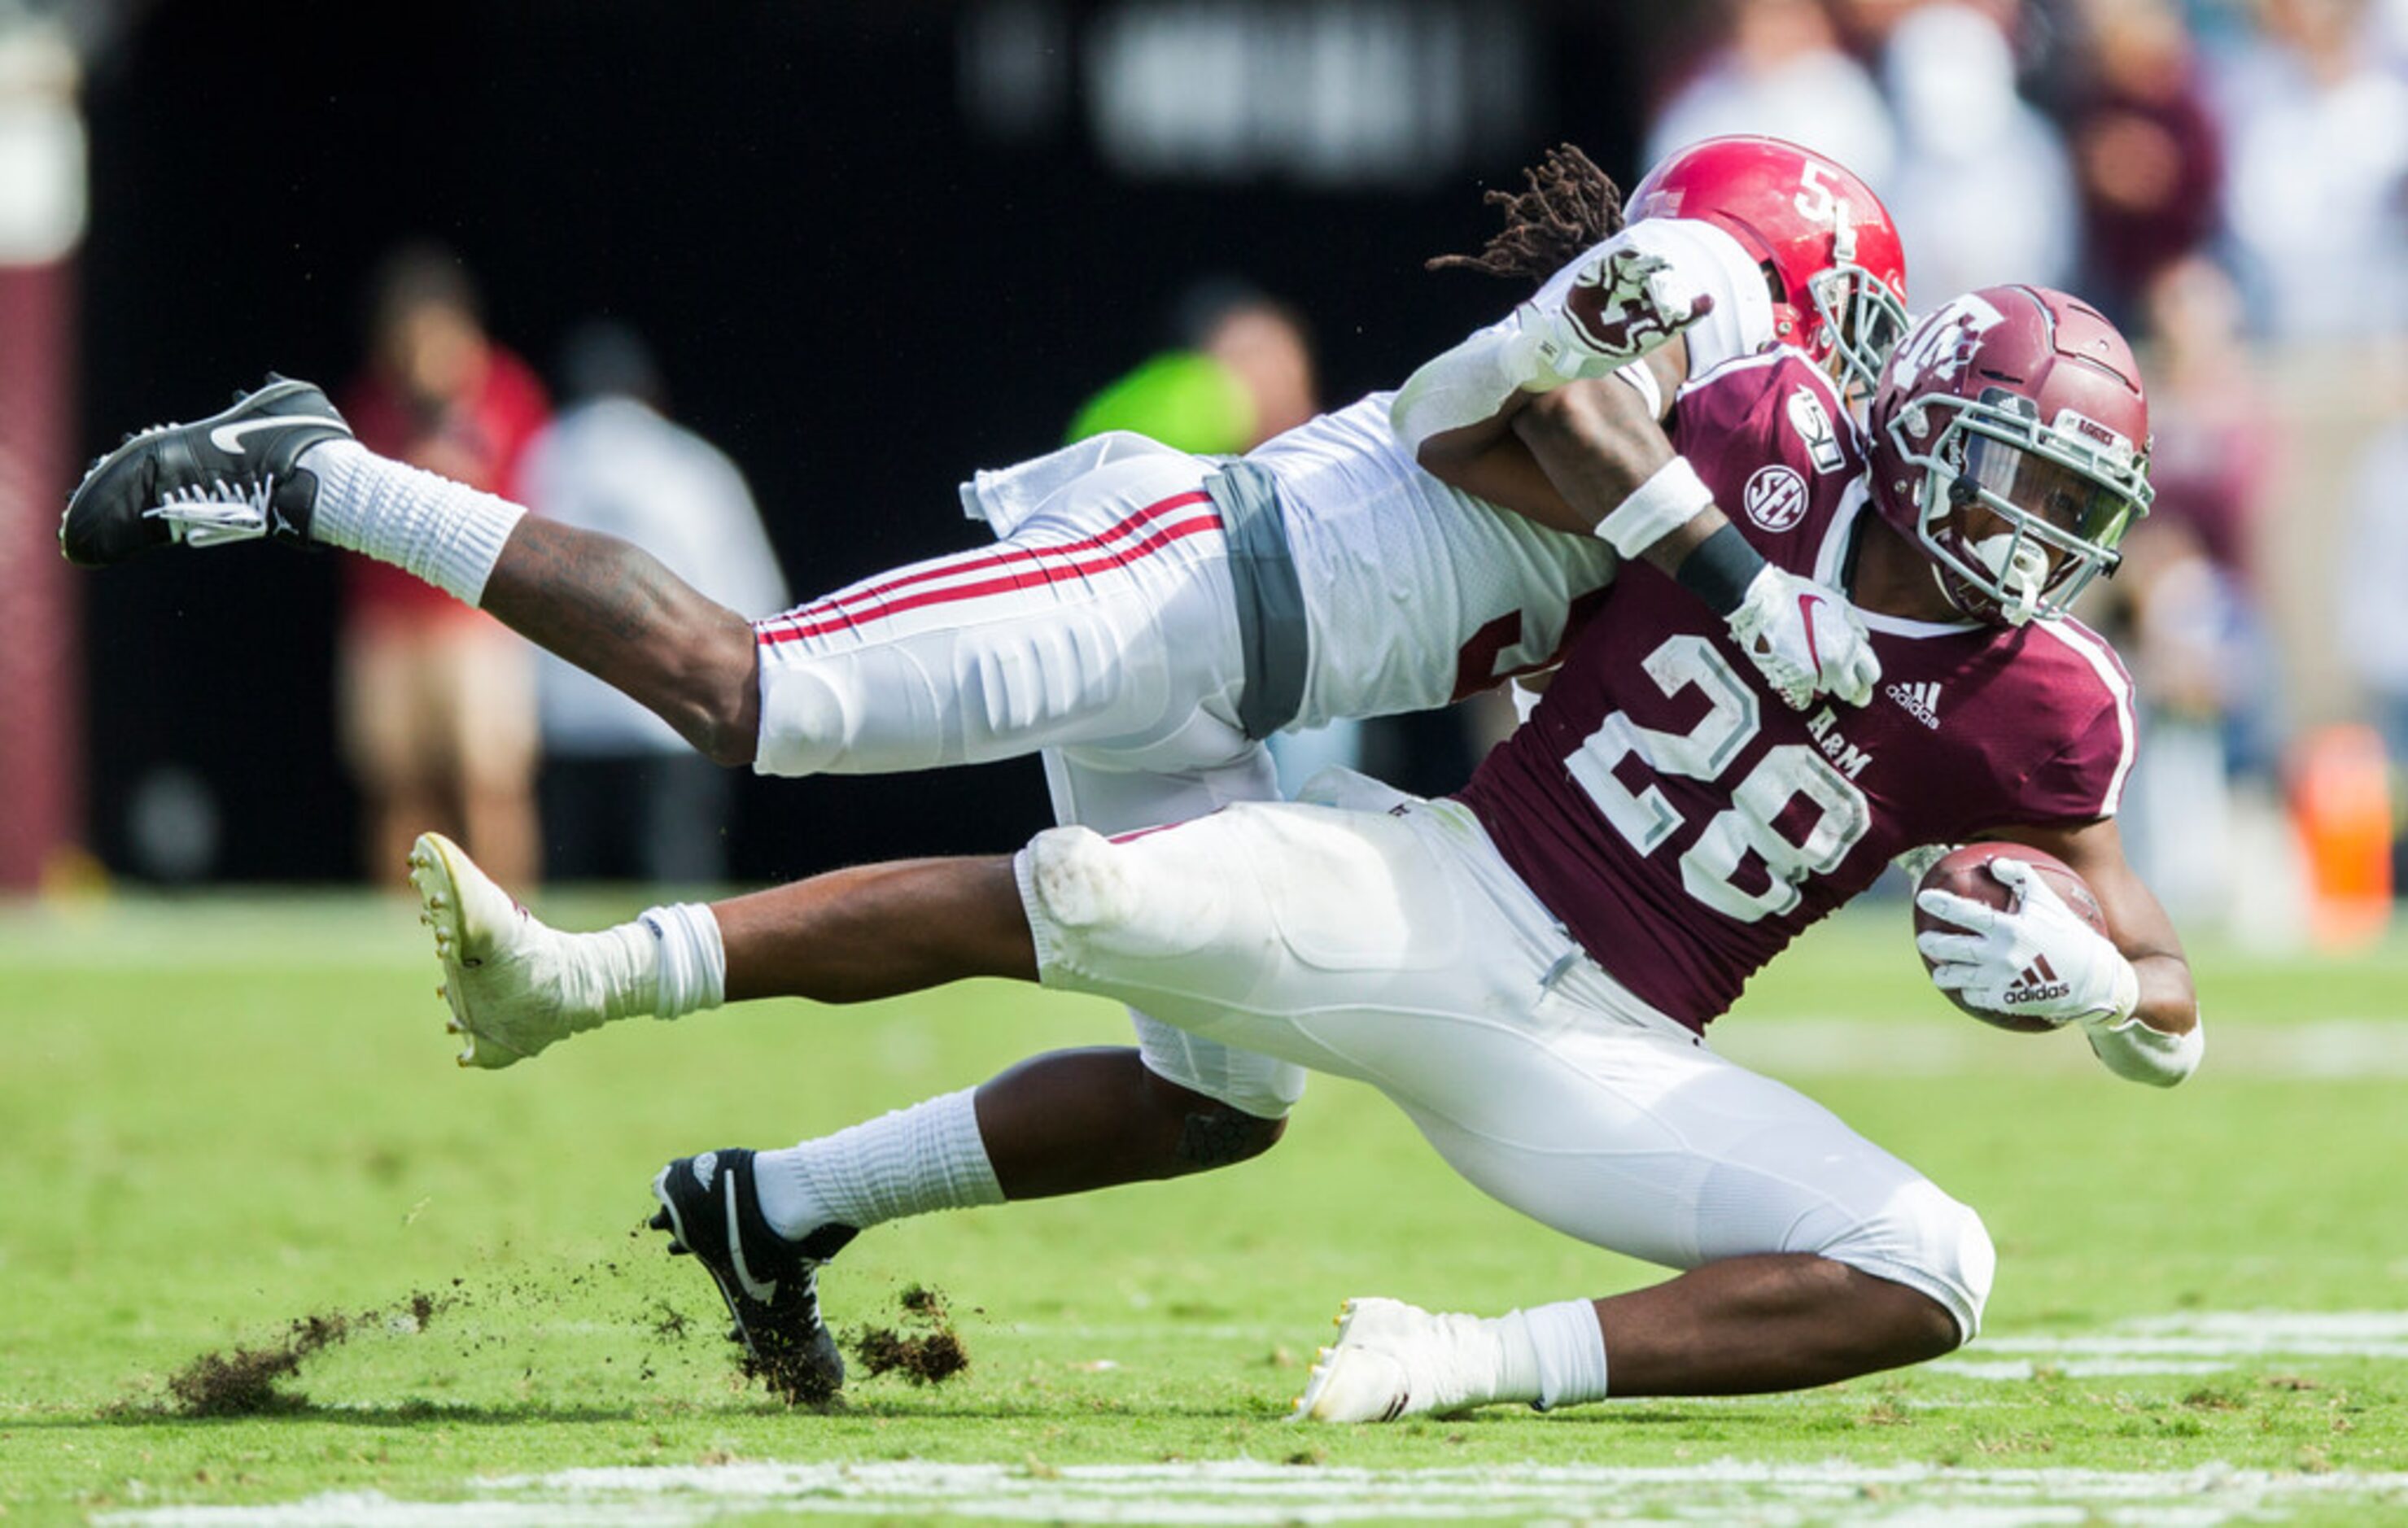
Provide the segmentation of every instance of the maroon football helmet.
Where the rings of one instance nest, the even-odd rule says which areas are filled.
[[[2099,310],[2061,292],[2018,285],[1985,289],[1955,299],[1917,323],[1897,346],[1873,397],[1870,410],[1872,497],[1885,518],[1930,555],[1942,590],[1968,614],[2014,624],[2061,613],[2091,578],[2115,567],[2125,529],[2149,507],[2147,404],[2136,362],[2121,334]]]
[[[1870,397],[1889,348],[1906,327],[1906,277],[1901,243],[1885,207],[1862,180],[1824,155],[1775,137],[1738,136],[1701,140],[1670,155],[1645,176],[1625,203],[1627,219],[1684,218],[1711,222],[1730,234],[1768,274],[1777,338],[1826,367],[1853,403]]]

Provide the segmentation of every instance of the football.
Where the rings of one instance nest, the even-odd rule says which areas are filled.
[[[2084,880],[2063,862],[2028,846],[2004,842],[1983,842],[1957,848],[1930,865],[1914,887],[1917,897],[1925,890],[1942,890],[2000,909],[2009,907],[2014,893],[1991,873],[1990,864],[1999,858],[2014,858],[2028,862],[2078,916],[2103,935],[2110,931],[2096,897]],[[1942,992],[1963,1011],[1994,1026],[2021,1033],[2044,1033],[2055,1027],[2039,1019],[1990,1012],[1966,1005],[1955,991]],[[1917,935],[1930,929],[1961,932],[1956,926],[1926,913],[1917,904],[1914,911],[1914,930]],[[1927,971],[1935,964],[1925,958]]]

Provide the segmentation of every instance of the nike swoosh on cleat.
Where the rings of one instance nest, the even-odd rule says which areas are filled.
[[[773,1301],[778,1292],[778,1283],[774,1280],[764,1283],[755,1279],[750,1271],[742,1250],[738,1213],[736,1174],[731,1171],[724,1176],[725,1192],[724,1198],[727,1239],[731,1256],[738,1279],[748,1297],[766,1305]]]
[[[210,442],[218,450],[237,454],[243,454],[242,436],[264,429],[312,425],[326,425],[344,430],[343,421],[336,418],[314,416],[272,416],[217,426],[209,432]]]

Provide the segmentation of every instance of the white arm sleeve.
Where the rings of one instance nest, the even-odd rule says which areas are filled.
[[[2172,1087],[2195,1071],[2203,1055],[2203,1024],[2195,1021],[2190,1031],[2178,1035],[2157,1031],[2135,1016],[2111,1027],[2100,1024],[2085,1026],[2090,1046],[2100,1061],[2119,1078],[2157,1087]]]
[[[1550,312],[1561,310],[1578,267],[1606,251],[1627,247],[1670,261],[1694,289],[1713,298],[1713,309],[1686,329],[1692,377],[1735,357],[1752,353],[1773,338],[1770,298],[1762,275],[1728,233],[1694,220],[1652,219],[1634,223],[1559,268],[1526,307]],[[1391,425],[1400,441],[1415,453],[1430,437],[1494,417],[1518,391],[1545,392],[1570,379],[1544,366],[1519,308],[1503,321],[1484,328],[1412,373],[1391,405]]]
[[[1546,365],[1524,323],[1523,309],[1518,308],[1503,321],[1482,330],[1415,371],[1395,395],[1390,406],[1390,425],[1399,440],[1415,455],[1430,437],[1494,418],[1517,391],[1542,393],[1563,385],[1570,378]]]

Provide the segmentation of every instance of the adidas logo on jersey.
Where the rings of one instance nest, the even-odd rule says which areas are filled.
[[[1937,730],[1940,725],[1937,709],[1942,686],[1937,680],[1914,683],[1899,682],[1889,685],[1885,693],[1911,715],[1928,729]]]

